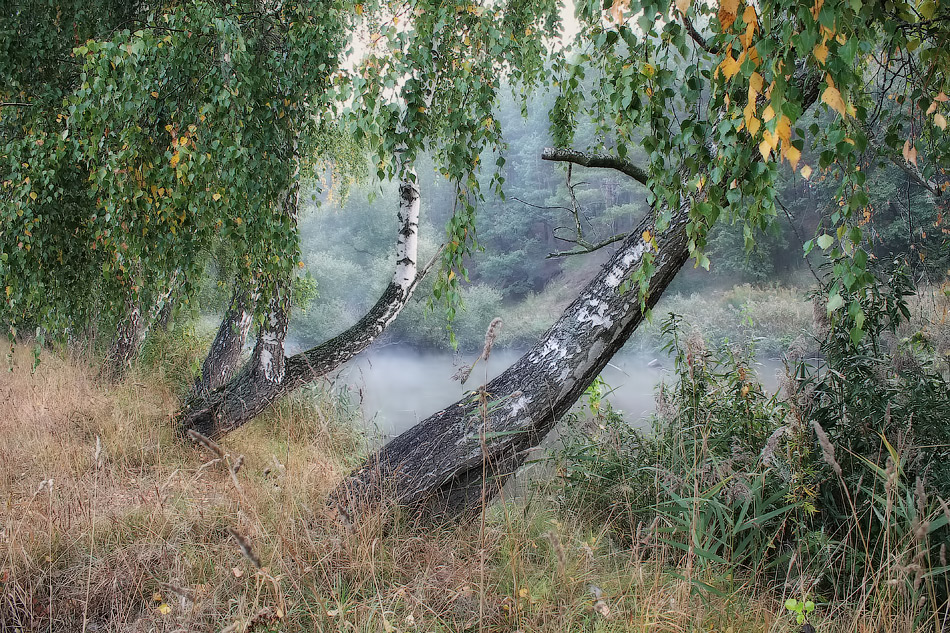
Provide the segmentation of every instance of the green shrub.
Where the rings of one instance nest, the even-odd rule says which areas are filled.
[[[768,395],[751,373],[752,352],[727,345],[710,351],[699,334],[685,334],[682,318],[672,315],[660,325],[675,362],[676,381],[659,389],[651,431],[636,430],[609,409],[597,408],[595,417],[564,441],[559,496],[567,508],[582,508],[592,520],[605,521],[617,537],[636,543],[651,543],[655,554],[698,573],[693,583],[709,588],[739,576],[770,587],[787,597],[818,602],[819,611],[874,605],[916,630],[937,630],[949,607],[950,570],[946,550],[950,540],[950,395],[939,356],[925,338],[906,331],[910,313],[905,300],[915,292],[906,274],[898,268],[857,297],[863,316],[863,337],[852,336],[857,312],[840,311],[828,320],[823,302],[818,300],[816,331],[822,359],[817,365],[803,362],[800,349],[789,352],[781,395]]]

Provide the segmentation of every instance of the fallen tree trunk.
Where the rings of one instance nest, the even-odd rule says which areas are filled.
[[[406,507],[423,509],[431,516],[448,518],[478,508],[483,500],[491,497],[522,463],[527,450],[537,445],[572,405],[641,323],[645,308],[652,308],[689,256],[686,226],[690,206],[682,204],[665,230],[657,234],[652,215],[641,222],[588,285],[533,348],[516,363],[473,395],[441,410],[385,445],[331,494],[330,503],[350,516],[385,499]],[[625,291],[624,284],[648,257],[655,267],[644,306],[635,287]]]
[[[289,300],[286,292],[276,292],[261,328],[256,347],[251,359],[232,380],[213,391],[193,394],[178,416],[178,425],[182,433],[192,429],[210,438],[218,438],[249,421],[280,397],[315,380],[337,368],[367,348],[395,318],[406,304],[421,279],[431,266],[432,262],[421,270],[417,269],[419,190],[414,182],[404,181],[401,185],[395,271],[392,280],[374,306],[353,326],[341,334],[311,349],[290,357],[284,357],[284,340],[286,335]]]

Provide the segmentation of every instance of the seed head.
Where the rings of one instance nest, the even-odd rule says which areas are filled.
[[[491,322],[486,332],[484,347],[481,356],[482,360],[488,360],[495,341],[502,324],[502,319],[499,317],[495,317]]]
[[[835,451],[834,447],[826,433],[819,423],[813,419],[812,424],[816,433],[822,452],[823,459],[835,472],[840,477],[842,477],[842,469],[835,457]]]

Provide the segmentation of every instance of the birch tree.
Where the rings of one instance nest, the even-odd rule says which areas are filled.
[[[779,170],[793,170],[806,180],[819,170],[835,170],[844,182],[836,194],[838,207],[823,230],[804,249],[821,248],[835,264],[828,286],[830,316],[849,320],[853,340],[864,336],[859,294],[870,281],[867,237],[862,228],[870,212],[865,171],[870,162],[895,160],[918,174],[936,196],[946,189],[947,26],[946,9],[935,4],[721,0],[717,3],[618,0],[612,3],[579,2],[576,11],[581,27],[575,44],[552,64],[558,98],[551,113],[557,147],[545,151],[543,158],[587,167],[615,169],[642,184],[650,211],[538,343],[500,376],[391,441],[341,484],[330,501],[346,515],[386,500],[441,516],[456,516],[478,507],[496,492],[621,347],[690,256],[698,267],[710,265],[703,249],[710,226],[735,218],[744,223],[747,247],[776,214],[775,183]],[[592,148],[571,148],[576,122],[589,113],[598,129],[601,140]],[[816,107],[822,124],[802,125],[803,115]],[[631,164],[634,148],[647,157],[642,164]]]

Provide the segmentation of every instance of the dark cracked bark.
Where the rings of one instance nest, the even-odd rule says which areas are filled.
[[[196,379],[192,392],[194,394],[203,394],[222,387],[232,379],[239,366],[241,355],[253,322],[254,302],[250,290],[244,286],[237,286],[233,293],[228,309],[223,317],[215,338],[203,363],[201,373]]]
[[[395,318],[408,301],[419,282],[435,260],[417,271],[417,253],[419,192],[415,183],[403,182],[400,187],[400,202],[395,271],[392,280],[373,307],[354,325],[339,335],[307,351],[285,358],[283,345],[286,334],[288,297],[279,297],[278,304],[272,304],[267,315],[252,358],[232,380],[214,391],[193,395],[177,418],[181,431],[192,429],[210,438],[217,438],[239,427],[259,414],[278,398],[317,379],[341,366],[367,348]]]
[[[645,306],[651,309],[688,258],[687,222],[688,206],[681,207],[666,230],[656,234],[652,215],[642,221],[600,271],[537,344],[510,368],[483,387],[488,406],[480,410],[478,393],[434,414],[387,444],[331,494],[330,502],[352,514],[385,498],[405,507],[424,509],[429,516],[451,517],[479,507],[483,495],[483,480],[489,499],[522,463],[527,450],[535,446],[566,412],[640,324],[644,314],[636,289],[624,290],[624,283],[643,261],[646,254],[653,252],[655,268]],[[658,251],[643,238],[646,230],[656,235]]]
[[[171,277],[165,288],[156,298],[152,306],[143,314],[140,299],[130,293],[127,299],[127,309],[125,318],[118,324],[110,345],[101,374],[105,379],[114,382],[121,380],[127,373],[139,356],[150,329],[158,323],[160,315],[170,302],[177,283],[177,271]]]

